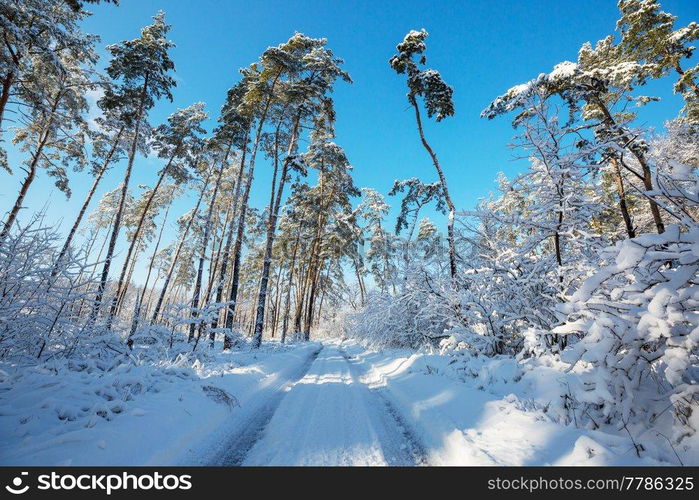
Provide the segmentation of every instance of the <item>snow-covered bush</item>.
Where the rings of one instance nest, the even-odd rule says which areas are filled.
[[[669,162],[673,165],[655,179],[659,188],[654,197],[677,222],[660,234],[647,234],[621,241],[601,254],[602,267],[582,285],[562,309],[568,314],[566,323],[554,329],[556,333],[579,336],[580,340],[564,354],[574,363],[587,363],[591,369],[584,377],[587,390],[574,396],[585,405],[590,417],[608,421],[653,423],[667,408],[672,408],[677,422],[676,440],[694,432],[690,418],[699,401],[699,232],[699,223],[694,214],[699,201],[699,179],[695,174],[695,166]]]
[[[520,112],[512,123],[519,132],[515,143],[529,161],[529,167],[511,180],[501,174],[498,179],[498,193],[480,202],[474,211],[461,212],[459,221],[469,248],[462,277],[463,287],[462,308],[470,326],[497,340],[496,353],[516,354],[522,347],[522,332],[530,329],[549,330],[562,320],[556,308],[596,269],[598,251],[610,242],[594,225],[603,214],[605,203],[596,192],[601,190],[599,172],[603,153],[610,147],[608,142],[585,140],[589,126],[575,122],[575,115],[567,113],[545,90],[534,82],[508,106]],[[549,334],[545,339],[552,349],[562,349],[566,339]],[[484,115],[492,117],[489,110]]]
[[[412,290],[394,295],[374,293],[369,295],[366,306],[359,312],[345,315],[345,336],[360,340],[368,346],[377,347],[393,347],[416,348],[428,345],[437,345],[442,338],[449,335],[444,333],[449,327],[453,313],[437,296],[423,290]]]
[[[55,261],[61,241],[60,235],[52,228],[42,226],[36,218],[27,225],[9,233],[0,243],[0,354],[0,358],[27,356],[31,358],[39,358],[49,353],[73,351],[85,336],[85,322],[78,320],[82,310],[89,307],[90,267],[83,251],[70,252],[59,261]]]
[[[92,319],[90,314],[97,284],[95,277],[95,264],[90,262],[86,249],[71,249],[56,261],[64,239],[54,227],[41,226],[40,219],[36,218],[28,224],[8,233],[0,244],[0,359],[16,361],[20,359],[29,364],[39,363],[59,357],[78,359],[95,358],[104,360],[115,357],[126,362],[138,356],[145,356],[155,361],[171,359],[181,352],[191,352],[191,346],[181,344],[183,337],[177,328],[185,322],[172,318],[168,326],[132,323],[134,337],[133,350],[129,351],[126,345],[129,324],[124,320],[115,324],[120,328],[107,329],[102,318]]]
[[[499,353],[502,349],[502,345],[501,340],[497,337],[479,334],[466,327],[455,327],[448,331],[449,336],[440,342],[439,347],[442,352],[450,352],[467,351],[476,355],[481,354],[488,356],[493,356]]]
[[[575,363],[581,361],[589,364],[590,370],[585,377],[586,392],[574,396],[588,406],[588,410],[606,421],[617,420],[626,423],[632,420],[651,422],[657,418],[659,412],[671,405],[685,433],[696,431],[688,428],[690,415],[697,405],[699,389],[699,284],[699,227],[683,230],[677,225],[670,225],[662,235],[649,234],[621,242],[607,252],[608,264],[586,282],[566,306],[568,321],[554,331],[564,334],[578,334],[583,338],[565,354]]]
[[[460,326],[458,311],[459,297],[447,276],[448,270],[445,259],[446,253],[438,241],[433,239],[434,234],[422,234],[415,242],[406,242],[396,265],[395,293],[371,292],[367,298],[365,306],[356,312],[345,315],[345,335],[360,340],[369,345],[380,347],[388,346],[417,348],[428,345],[437,347],[441,339],[449,336],[448,330],[456,326]]]

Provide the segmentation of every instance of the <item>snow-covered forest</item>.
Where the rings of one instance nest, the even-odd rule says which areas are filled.
[[[456,464],[699,464],[699,66],[693,45],[699,40],[699,24],[681,24],[655,0],[619,0],[618,22],[603,40],[582,44],[578,52],[483,102],[481,128],[501,120],[512,124],[512,154],[527,163],[518,175],[497,177],[498,191],[464,208],[452,196],[462,188],[449,177],[459,166],[444,163],[426,128],[459,119],[451,86],[430,63],[430,41],[440,35],[410,25],[385,68],[403,85],[407,119],[421,148],[424,176],[396,180],[389,194],[354,182],[352,161],[335,129],[334,88],[353,83],[345,62],[329,40],[292,32],[287,40],[274,40],[230,82],[223,107],[214,110],[204,102],[175,102],[177,110],[160,122],[150,116],[159,103],[172,100],[181,61],[173,60],[168,17],[162,10],[107,49],[108,59],[98,58],[99,36],[84,31],[84,21],[100,0],[0,0],[0,162],[6,210],[0,228],[0,464]],[[664,129],[648,127],[642,115],[658,85],[667,85],[683,99],[682,109],[665,108]],[[79,208],[76,216],[53,224],[45,200],[33,194],[42,176]],[[132,178],[147,157],[158,159],[152,184],[139,186]],[[250,196],[255,183],[267,193],[262,205]],[[119,2],[104,0],[113,16],[119,16]],[[334,425],[348,426],[341,442]]]

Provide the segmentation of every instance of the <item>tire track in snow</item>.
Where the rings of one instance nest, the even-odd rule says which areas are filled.
[[[323,348],[322,347],[310,355],[297,371],[290,377],[269,397],[264,399],[263,403],[248,411],[246,415],[238,420],[236,427],[243,429],[229,436],[219,452],[214,455],[207,465],[218,466],[240,466],[250,450],[260,438],[269,422],[283,399],[293,385],[305,376]]]
[[[371,417],[377,412],[368,406],[369,397],[366,386],[356,381],[352,374],[349,363],[336,346],[331,344],[325,347],[304,377],[294,385],[279,406],[260,439],[248,453],[242,465],[310,466],[351,466],[388,465],[377,431],[377,419]]]
[[[424,466],[429,465],[427,459],[427,454],[423,446],[412,429],[406,422],[402,416],[389,400],[386,398],[381,389],[372,389],[366,388],[369,392],[379,404],[383,404],[388,429],[393,429],[395,434],[400,438],[402,455],[410,458],[408,464],[401,461],[389,464],[404,466],[410,465],[415,466]],[[391,448],[388,447],[384,449],[385,454]]]
[[[364,386],[368,395],[367,405],[374,413],[371,417],[374,423],[382,447],[383,453],[388,465],[395,466],[428,466],[427,453],[424,447],[412,429],[407,423],[400,413],[384,394],[382,388],[370,388],[362,382],[357,372],[358,368],[356,364],[342,348],[340,352],[350,366],[350,370],[355,383]]]

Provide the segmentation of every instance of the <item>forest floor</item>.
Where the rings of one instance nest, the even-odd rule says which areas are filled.
[[[620,433],[581,429],[559,423],[545,403],[547,389],[559,384],[552,371],[539,370],[523,376],[514,361],[460,360],[453,356],[394,349],[370,351],[354,343],[330,341],[288,345],[266,343],[261,350],[244,350],[213,355],[207,361],[191,363],[124,365],[102,371],[90,366],[22,369],[0,365],[0,465],[65,465],[469,465],[649,465],[677,463],[676,452],[688,463],[696,462],[694,446],[678,450],[661,448],[657,439],[638,437],[647,446],[639,458],[629,438]]]

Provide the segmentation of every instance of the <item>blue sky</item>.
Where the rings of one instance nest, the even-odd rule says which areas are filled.
[[[392,71],[387,62],[407,30],[425,28],[428,32],[428,65],[440,71],[445,81],[454,87],[455,116],[440,123],[426,123],[426,134],[441,159],[457,209],[468,209],[494,189],[497,172],[514,175],[522,166],[507,145],[514,133],[507,118],[490,121],[479,119],[479,113],[498,93],[550,69],[560,60],[574,60],[582,42],[595,41],[613,32],[617,16],[616,1],[354,1],[308,0],[304,1],[176,0],[123,0],[118,8],[107,4],[90,8],[95,14],[85,24],[86,31],[102,35],[101,46],[134,37],[159,9],[165,10],[167,22],[173,26],[170,36],[177,46],[172,52],[178,84],[173,103],[161,102],[151,114],[152,124],[158,124],[176,109],[203,100],[214,119],[228,89],[238,78],[238,68],[253,62],[266,47],[286,41],[296,30],[314,37],[324,37],[337,56],[344,58],[354,84],[338,83],[334,95],[337,112],[337,142],[344,147],[355,169],[355,183],[387,193],[394,180],[415,176],[431,182],[437,179],[428,157],[420,145],[412,112],[407,106],[405,80]],[[67,202],[43,173],[28,194],[30,211],[49,203],[48,220],[62,218],[71,223],[92,180],[85,174],[72,174],[73,199]],[[659,95],[663,101],[646,106],[639,115],[639,123],[659,127],[680,109],[682,101],[671,93],[671,81],[654,82],[644,93]],[[663,9],[679,16],[678,26],[699,19],[699,3],[694,0],[664,0]],[[252,204],[262,208],[268,199],[269,167],[261,163],[253,187]],[[152,184],[159,163],[139,158],[131,185]],[[19,171],[0,188],[0,211],[4,212],[12,204],[21,176]],[[102,184],[100,194],[115,187],[123,174],[123,166],[116,166]],[[173,210],[187,211],[192,202],[185,198]],[[398,200],[387,199],[396,207]]]

